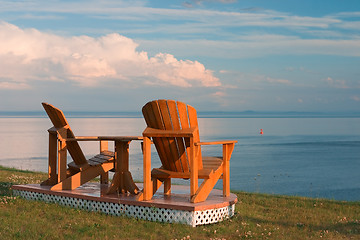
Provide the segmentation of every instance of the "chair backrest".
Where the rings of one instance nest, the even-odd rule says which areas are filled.
[[[59,129],[64,127],[68,127],[67,136],[67,138],[74,138],[75,136],[72,131],[62,111],[59,109],[47,103],[41,103],[44,108],[51,121],[55,128]],[[80,165],[87,164],[87,161],[77,141],[70,141],[72,142],[67,142],[67,148],[73,160],[76,164],[80,166]]]
[[[141,109],[145,120],[148,127],[164,130],[179,130],[198,126],[197,115],[196,111],[193,107],[182,102],[171,100],[156,100],[149,102]],[[162,167],[167,170],[181,172],[189,172],[189,168],[190,164],[189,159],[189,152],[187,148],[189,144],[188,140],[180,137],[174,138],[165,138],[155,137],[153,141],[157,150],[160,159],[162,163]],[[200,148],[197,155],[200,170],[202,168],[201,153]],[[195,143],[200,140],[198,130],[194,138]]]

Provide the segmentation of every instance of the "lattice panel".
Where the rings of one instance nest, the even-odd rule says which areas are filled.
[[[170,223],[180,223],[190,225],[194,227],[198,225],[210,224],[222,221],[234,215],[235,204],[225,207],[212,209],[201,211],[187,211],[153,207],[148,207],[107,202],[100,201],[88,200],[77,198],[62,196],[41,193],[29,191],[13,190],[14,195],[20,196],[29,200],[34,200],[60,204],[61,205],[89,211],[99,212],[112,215],[132,217],[145,220]]]
[[[210,209],[202,211],[195,211],[195,214],[194,218],[195,222],[195,226],[198,225],[210,224],[213,223],[220,222],[233,216],[234,214],[235,209],[235,205],[231,205],[222,208],[218,208]]]

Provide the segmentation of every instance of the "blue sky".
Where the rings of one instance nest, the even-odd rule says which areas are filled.
[[[329,0],[325,1],[265,0],[131,1],[0,1],[0,111],[41,110],[40,102],[45,101],[67,110],[92,111],[139,111],[147,101],[162,98],[184,101],[201,111],[219,110],[224,111],[323,111],[327,112],[344,111],[360,111],[360,0]]]

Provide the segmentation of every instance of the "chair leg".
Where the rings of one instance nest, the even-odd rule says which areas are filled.
[[[100,183],[103,184],[108,184],[109,180],[109,176],[108,172],[101,174],[100,177]],[[108,150],[108,141],[100,141],[100,153],[104,151]]]
[[[48,163],[48,179],[42,182],[41,185],[48,185],[52,186],[58,183],[58,176],[56,171],[57,167],[57,135],[56,131],[50,131],[49,129],[49,144]]]
[[[228,197],[230,194],[230,173],[229,162],[226,158],[223,162],[223,172],[222,176],[223,186],[223,195],[224,197]]]
[[[163,182],[158,179],[154,178],[152,178],[151,181],[152,181],[153,191],[152,195],[156,193],[156,192],[161,186]]]
[[[170,195],[171,193],[171,178],[167,178],[169,179],[165,179],[164,182],[164,195]]]
[[[136,195],[135,199],[138,201],[144,201],[151,200],[152,197],[155,193],[160,187],[162,185],[162,181],[159,181],[161,180],[155,178],[151,178],[150,184],[152,188],[151,196],[147,196],[147,198],[145,198],[145,194],[144,192],[145,188],[138,194]],[[147,194],[149,194],[148,192]]]
[[[223,196],[226,197],[230,196],[230,183],[229,174],[229,170],[228,168],[226,172],[224,168],[223,179]]]
[[[223,196],[226,197],[230,196],[230,161],[231,155],[234,149],[235,144],[233,143],[231,144],[224,144],[223,147]]]
[[[149,138],[148,137],[144,137],[143,142],[143,170],[144,184],[143,182],[144,188],[142,194],[143,195],[142,199],[146,201],[147,200],[151,200],[153,193],[158,189],[152,189],[153,187],[153,180],[151,177],[151,142]]]
[[[221,167],[211,174],[210,175],[209,179],[205,179],[200,186],[196,192],[194,196],[191,197],[190,202],[195,203],[205,201],[217,182],[221,176],[223,168]]]
[[[100,183],[103,184],[108,184],[109,180],[109,176],[108,172],[106,172],[100,175]]]

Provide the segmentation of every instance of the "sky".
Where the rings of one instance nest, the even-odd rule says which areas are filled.
[[[41,111],[41,102],[47,102],[67,111],[139,111],[146,102],[156,99],[175,99],[194,106],[198,111],[245,111],[360,112],[360,0],[328,0],[324,1],[302,0],[190,0],[183,1],[147,0],[124,1],[118,0],[54,0],[44,1],[28,0],[0,1],[0,111]]]

